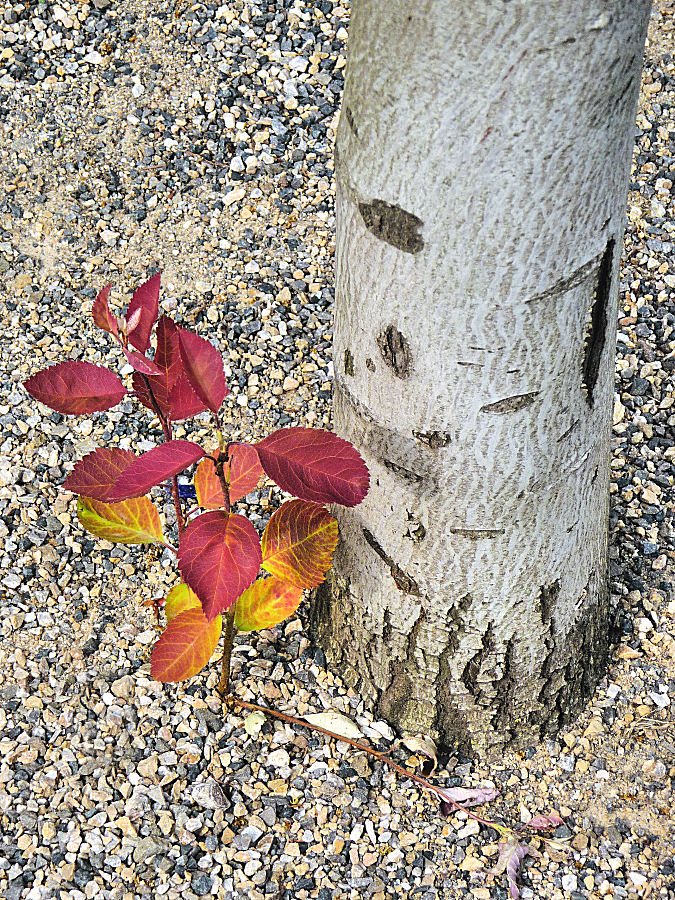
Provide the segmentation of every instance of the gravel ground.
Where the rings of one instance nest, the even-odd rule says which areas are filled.
[[[57,489],[74,460],[98,444],[148,449],[159,437],[142,414],[138,433],[130,424],[133,400],[90,421],[43,414],[22,391],[19,382],[40,367],[67,356],[115,364],[113,349],[87,318],[95,289],[112,280],[118,304],[153,270],[163,269],[163,308],[220,343],[229,366],[228,421],[235,437],[258,437],[285,423],[324,426],[330,422],[333,196],[331,155],[342,83],[348,10],[331,0],[212,4],[142,0],[0,3],[0,254],[2,333],[0,427],[0,895],[7,900],[216,896],[222,898],[505,898],[504,880],[485,873],[495,862],[496,832],[476,829],[460,814],[444,819],[416,787],[341,745],[269,720],[257,731],[220,705],[215,664],[186,686],[164,686],[149,679],[149,654],[156,632],[142,599],[165,592],[175,576],[166,557],[89,539],[76,522],[72,498]],[[617,629],[622,637],[608,674],[581,720],[558,740],[505,758],[491,770],[461,758],[442,759],[439,784],[497,784],[503,793],[491,811],[513,822],[556,809],[567,821],[556,834],[570,846],[566,858],[552,851],[526,864],[523,898],[675,897],[671,780],[675,772],[675,607],[673,573],[675,306],[675,73],[673,0],[656,0],[640,101],[621,286],[612,513],[612,575]],[[382,749],[394,736],[324,665],[324,655],[305,638],[304,614],[281,627],[239,639],[233,659],[238,694],[301,715],[326,708],[342,710]],[[249,497],[249,515],[262,526],[278,498],[268,491]],[[395,758],[417,764],[399,747]]]

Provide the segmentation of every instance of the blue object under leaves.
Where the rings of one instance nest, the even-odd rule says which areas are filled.
[[[196,490],[194,485],[179,484],[178,486],[179,490],[179,498],[196,499]],[[170,495],[172,490],[171,484],[164,483],[162,486],[166,493]]]

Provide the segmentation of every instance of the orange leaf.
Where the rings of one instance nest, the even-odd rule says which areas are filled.
[[[272,576],[265,579],[259,579],[252,585],[237,599],[235,609],[235,624],[238,630],[243,632],[268,628],[274,626],[293,614],[300,604],[303,594],[302,589]]]
[[[160,682],[175,682],[185,680],[200,672],[209,660],[217,645],[221,633],[222,619],[219,615],[210,623],[199,607],[185,609],[169,622],[153,649],[151,660],[151,676]]]
[[[255,448],[250,445],[234,445],[230,450],[230,462],[223,467],[225,476],[229,481],[230,502],[234,503],[256,488],[263,471]],[[223,493],[211,459],[205,459],[200,462],[195,473],[194,482],[199,505],[208,509],[218,509],[224,507]],[[218,451],[213,455],[218,456]]]
[[[147,497],[141,497],[114,503],[108,503],[81,496],[77,504],[78,519],[86,530],[97,536],[112,542],[120,542],[129,544],[152,543],[163,543],[163,536],[158,511]]]
[[[196,608],[201,608],[201,604],[196,594],[185,583],[179,583],[173,587],[167,596],[165,602],[164,610],[167,619],[167,623],[171,621],[187,609]]]
[[[285,503],[273,514],[265,529],[262,539],[263,568],[280,579],[302,588],[313,588],[321,583],[332,564],[332,555],[337,545],[338,535],[337,521],[324,507],[308,501],[297,499]]]

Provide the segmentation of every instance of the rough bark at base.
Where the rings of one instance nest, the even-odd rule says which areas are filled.
[[[336,668],[372,700],[384,717],[405,730],[431,732],[445,742],[478,752],[535,742],[573,716],[593,690],[606,656],[608,488],[618,271],[640,66],[650,5],[647,1],[545,0],[354,0],[348,67],[336,152],[337,216],[334,429],[359,447],[371,471],[371,493],[357,509],[337,511],[341,536],[332,579],[315,595],[312,617],[314,630]]]

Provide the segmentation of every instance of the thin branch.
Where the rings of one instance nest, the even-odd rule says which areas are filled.
[[[163,414],[156,399],[150,382],[146,374],[141,374],[150,398],[154,411],[160,422],[165,441],[172,441],[172,428],[170,419]],[[177,475],[172,477],[172,492],[176,517],[179,538],[185,528],[185,522],[182,511],[179,492]]]
[[[224,464],[229,461],[228,457],[229,451],[229,444],[223,452],[221,452],[214,464],[216,474],[219,480],[224,499],[224,509],[228,514],[231,506],[230,501],[229,483],[224,472]],[[229,475],[229,467],[228,472]]]
[[[223,615],[225,621],[223,654],[221,662],[221,677],[217,688],[222,697],[227,693],[229,685],[231,656],[233,644],[234,632],[234,616],[235,618],[234,606],[231,610]]]
[[[345,743],[376,758],[400,774],[411,779],[443,801],[448,802],[471,818],[488,827],[493,828],[504,835],[517,835],[512,829],[489,820],[484,819],[445,795],[442,790],[425,778],[397,763],[387,755],[347,737],[293,716],[231,696],[231,700],[234,704],[243,708],[262,712],[290,724],[294,724],[322,734]]]

